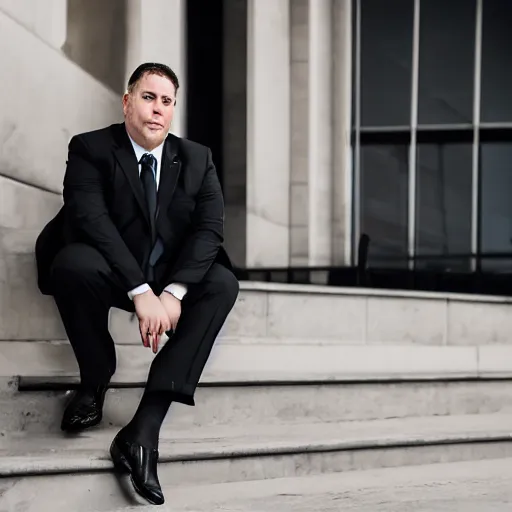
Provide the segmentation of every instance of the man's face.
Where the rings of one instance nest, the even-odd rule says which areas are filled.
[[[174,85],[167,77],[146,73],[138,82],[132,92],[124,95],[123,100],[123,108],[127,130],[134,141],[145,149],[150,151],[162,143],[168,134],[174,113],[176,93]]]

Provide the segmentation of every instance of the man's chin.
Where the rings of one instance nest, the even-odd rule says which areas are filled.
[[[156,146],[160,145],[164,140],[166,136],[166,132],[162,129],[158,131],[153,130],[149,130],[145,131],[145,136],[146,140]]]

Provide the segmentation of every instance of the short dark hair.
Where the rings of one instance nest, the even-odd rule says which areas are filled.
[[[150,62],[148,63],[144,63],[138,66],[129,79],[128,84],[128,92],[132,92],[136,85],[145,74],[155,74],[167,77],[173,84],[175,88],[175,93],[177,94],[179,86],[179,81],[177,76],[173,70],[169,66],[159,63]]]

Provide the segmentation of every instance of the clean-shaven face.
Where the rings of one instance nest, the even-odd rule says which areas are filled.
[[[124,95],[123,100],[123,107],[126,129],[134,141],[146,150],[151,151],[162,143],[168,134],[174,113],[176,93],[173,83],[167,77],[147,72],[139,81],[131,92]]]

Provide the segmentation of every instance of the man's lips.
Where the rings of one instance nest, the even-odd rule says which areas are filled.
[[[163,128],[163,127],[160,123],[152,122],[147,122],[146,124],[151,128]]]

